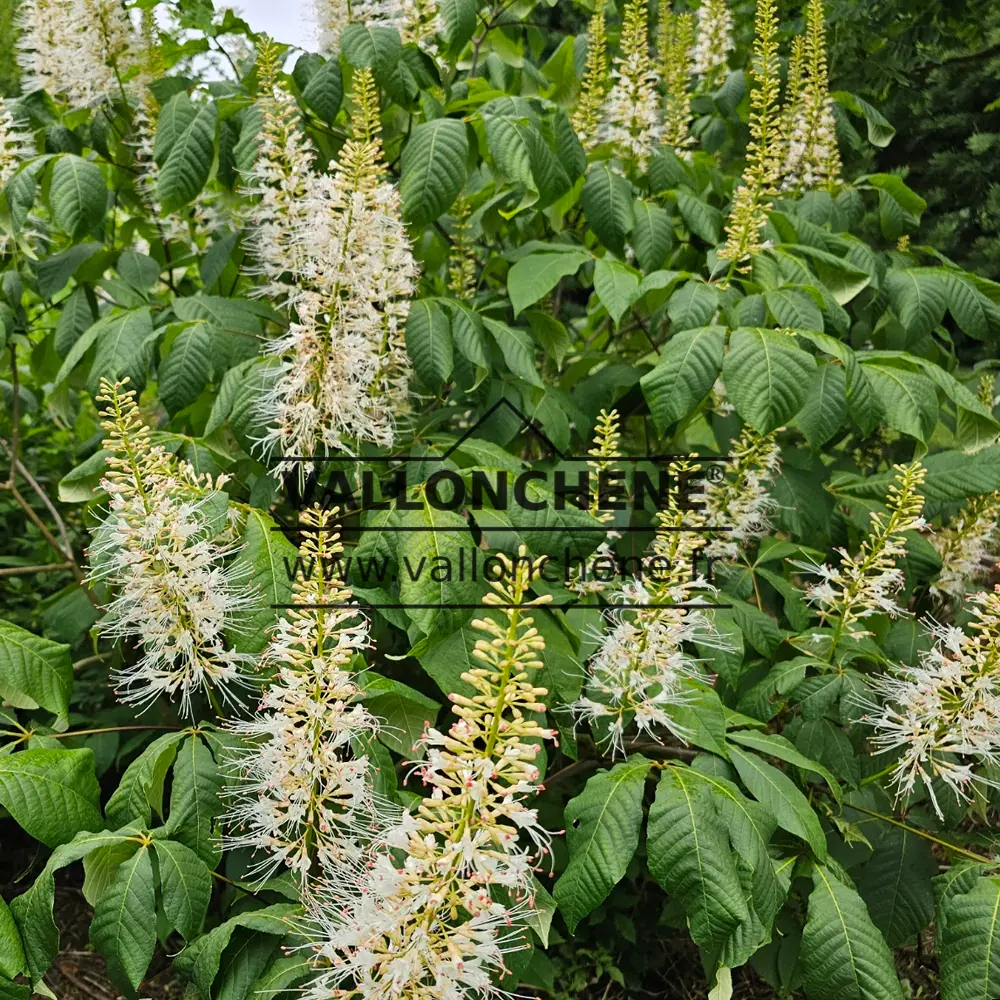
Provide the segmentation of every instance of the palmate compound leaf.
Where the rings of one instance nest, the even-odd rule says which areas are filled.
[[[808,901],[808,914],[802,937],[799,960],[807,1000],[902,1000],[903,993],[893,965],[892,955],[883,937],[872,921],[864,902],[855,890],[837,881],[829,869],[815,864],[813,872],[813,888]]]
[[[711,788],[685,768],[671,767],[662,771],[649,817],[647,835],[647,852],[650,872],[660,885],[683,904],[692,938],[702,949],[713,950],[720,948],[735,928],[750,917],[726,830],[715,808]]]
[[[571,933],[575,931],[582,919],[600,904],[624,875],[638,845],[642,821],[642,796],[650,762],[640,755],[634,755],[609,770],[599,772],[589,779],[583,792],[568,802],[565,813],[567,843],[570,860],[566,869],[556,883],[553,895]]]
[[[799,347],[794,336],[778,331],[756,328],[740,328],[733,332],[723,367],[723,375],[729,395],[740,416],[760,433],[767,433],[783,425],[803,408],[816,365],[814,357]]]

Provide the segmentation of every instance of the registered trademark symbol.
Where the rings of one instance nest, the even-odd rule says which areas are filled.
[[[706,477],[709,482],[713,484],[718,484],[724,479],[724,471],[720,465],[710,465],[706,472]]]

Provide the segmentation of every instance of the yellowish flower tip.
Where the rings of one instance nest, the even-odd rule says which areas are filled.
[[[659,71],[664,83],[665,97],[663,143],[675,149],[683,149],[693,141],[690,135],[691,105],[692,48],[695,36],[693,15],[689,13],[676,15],[671,11],[670,0],[660,0],[657,44],[659,59]]]
[[[591,485],[591,502],[589,510],[591,515],[602,521],[614,520],[614,514],[609,510],[600,511],[601,499],[599,492],[600,475],[614,467],[613,456],[619,455],[621,436],[618,410],[613,409],[609,412],[602,408],[596,423],[594,435],[594,444],[587,453],[593,457],[587,464],[596,475]]]
[[[272,94],[278,84],[280,68],[280,51],[278,45],[267,34],[259,36],[257,59],[258,78],[261,91],[268,96]]]
[[[751,81],[750,141],[747,148],[747,166],[735,191],[726,228],[727,244],[719,253],[719,258],[741,264],[766,247],[760,238],[779,182],[782,152],[782,134],[779,101],[780,88],[777,34],[779,25],[775,0],[758,0],[755,21],[755,33],[751,66],[749,73]]]
[[[448,288],[452,295],[461,300],[470,298],[475,293],[477,261],[472,247],[470,218],[471,207],[468,199],[464,195],[459,197],[454,209],[454,219],[448,269]]]
[[[824,187],[832,191],[840,182],[841,164],[828,77],[825,32],[824,0],[809,0],[806,12],[806,32],[800,48],[794,42],[789,70],[788,101],[786,105],[786,146],[782,189],[797,192]]]
[[[571,121],[584,146],[589,148],[596,144],[598,128],[602,115],[603,102],[607,92],[609,75],[608,68],[606,25],[602,2],[588,24],[586,63],[579,96]]]
[[[896,248],[898,252],[904,253],[909,251],[910,247],[910,237],[907,233],[898,238]]]
[[[996,401],[996,376],[992,373],[985,373],[980,376],[978,388],[978,396],[979,400],[987,409],[992,410]]]

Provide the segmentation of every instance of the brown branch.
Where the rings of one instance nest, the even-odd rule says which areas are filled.
[[[0,569],[0,578],[21,576],[36,573],[52,572],[71,568],[73,564],[69,562],[62,562],[39,565],[6,568]]]

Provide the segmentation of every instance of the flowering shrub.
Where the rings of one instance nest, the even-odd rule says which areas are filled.
[[[889,1000],[914,995],[915,945],[944,1000],[1000,997],[1000,891],[992,828],[1000,800],[1000,600],[995,589],[1000,466],[992,353],[1000,333],[1000,286],[909,240],[925,204],[899,175],[845,176],[840,152],[850,113],[865,118],[871,143],[892,134],[875,108],[829,86],[823,0],[808,0],[799,36],[762,0],[752,21],[725,0],[593,7],[422,0],[317,4],[318,52],[295,52],[204,1],[26,0],[21,5],[22,96],[0,102],[0,321],[4,514],[10,524],[0,583],[12,599],[0,629],[0,796],[7,838],[39,842],[23,885],[0,903],[0,995],[45,994],[60,945],[54,882],[82,862],[92,941],[116,990],[137,998],[159,949],[198,998],[470,998],[522,993],[667,995],[679,964],[699,994],[722,1000],[749,988],[817,1000]]]

